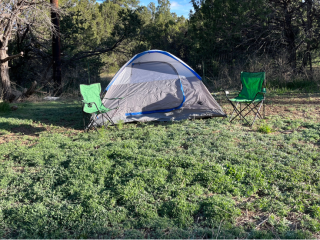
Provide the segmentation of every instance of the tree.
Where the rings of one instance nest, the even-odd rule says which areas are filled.
[[[146,9],[149,13],[144,13],[149,17],[149,21],[143,27],[141,38],[145,45],[145,50],[150,49],[160,49],[168,51],[181,58],[184,58],[185,36],[187,29],[187,21],[183,16],[179,17],[175,14],[170,12],[170,2],[167,0],[158,0],[158,6],[151,2]]]
[[[23,55],[22,52],[14,55],[8,56],[8,46],[9,42],[13,36],[17,31],[23,31],[26,33],[34,28],[35,32],[48,30],[55,33],[55,30],[48,15],[48,11],[58,11],[54,7],[44,0],[2,0],[0,3],[0,64],[3,95],[3,99],[7,101],[12,101],[16,97],[12,93],[11,84],[9,74],[9,70],[8,61],[19,57]]]
[[[55,33],[52,37],[52,48],[53,68],[53,79],[57,93],[61,93],[61,64],[61,52],[60,31],[60,23],[59,14],[53,9],[58,9],[59,5],[59,4],[58,0],[50,0],[50,2],[53,6],[54,7],[51,11],[51,20],[53,27],[54,25]]]
[[[319,48],[320,36],[320,27],[319,23],[320,15],[320,4],[319,0],[233,0],[202,0],[200,1],[192,0],[195,9],[195,13],[191,15],[188,34],[191,39],[192,53],[205,58],[211,55],[218,55],[224,52],[229,52],[238,57],[243,57],[251,55],[258,55],[266,54],[273,58],[280,55],[285,56],[286,64],[291,68],[292,72],[297,72],[308,64],[312,67],[311,60],[311,52]],[[298,57],[303,56],[301,61]]]

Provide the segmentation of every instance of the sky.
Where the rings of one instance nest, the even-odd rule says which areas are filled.
[[[171,10],[172,14],[173,12],[177,14],[177,16],[182,16],[182,14],[185,18],[189,18],[189,13],[192,8],[193,11],[193,7],[189,0],[176,0],[174,1],[170,1],[171,5]],[[150,2],[154,2],[157,7],[157,0],[139,0],[141,5],[147,6]],[[95,0],[99,3],[103,2],[103,0]]]
[[[186,19],[187,18],[189,17],[189,13],[192,8],[193,11],[192,3],[191,5],[190,0],[177,0],[173,1],[169,1],[171,2],[171,12],[174,12],[179,16],[183,15]],[[157,0],[140,0],[140,4],[143,5],[147,6],[150,2],[154,2],[157,6]]]

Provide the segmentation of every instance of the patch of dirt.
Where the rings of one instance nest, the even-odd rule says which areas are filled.
[[[286,96],[284,97],[277,97],[267,98],[265,104],[265,117],[272,116],[278,116],[286,118],[287,117],[291,119],[312,119],[320,121],[320,97],[304,97],[306,96],[290,97]],[[231,115],[233,109],[231,105],[227,102],[223,104],[223,108],[228,115]],[[261,115],[263,112],[263,107],[260,111]],[[252,113],[249,114],[252,115]]]
[[[318,119],[320,120],[320,107],[309,105],[297,105],[291,106],[290,110],[287,106],[281,105],[275,105],[271,104],[273,105],[266,105],[265,108],[266,112],[266,116],[273,116],[277,115],[283,117],[288,117],[291,119],[310,119],[310,117],[314,118],[315,120]],[[319,104],[320,106],[320,101]]]
[[[17,135],[14,133],[10,133],[5,135],[4,134],[1,138],[0,136],[0,144],[7,143],[22,139],[25,136],[21,135]],[[30,140],[31,140],[38,137],[39,136],[33,135],[35,136],[29,136],[29,139],[25,141],[20,142],[19,144],[24,144],[22,145],[30,146],[35,145],[35,143],[31,143]]]
[[[12,168],[15,172],[19,173],[23,173],[25,171],[24,168],[25,167],[14,167]]]
[[[299,96],[298,96],[296,97],[275,97],[268,99],[267,100],[267,105],[268,103],[284,105],[301,104],[320,105],[320,97]]]

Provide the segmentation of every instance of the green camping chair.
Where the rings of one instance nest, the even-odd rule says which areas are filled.
[[[112,120],[112,118],[116,112],[119,107],[119,100],[124,98],[113,98],[108,100],[118,100],[118,106],[115,108],[109,109],[104,106],[100,97],[101,90],[101,86],[100,83],[96,83],[90,85],[80,84],[80,92],[83,98],[82,102],[83,104],[83,115],[84,129],[89,130],[92,126],[96,130],[97,130],[95,126],[96,125],[98,125],[97,121],[98,119],[98,115],[101,115],[103,126],[106,122],[103,120],[107,120],[107,127],[110,123],[113,124],[118,129],[117,127]],[[85,114],[91,114],[90,122],[88,126],[86,128],[85,119]],[[111,118],[108,114],[111,110],[112,110],[116,110]]]
[[[260,119],[265,118],[265,108],[264,103],[266,91],[266,88],[262,88],[265,81],[265,72],[241,72],[240,78],[242,85],[242,89],[238,96],[234,98],[230,99],[228,96],[229,92],[225,91],[226,96],[229,101],[234,109],[232,113],[230,119],[230,123],[237,117],[243,118],[251,126],[251,128],[258,116]],[[250,124],[246,117],[251,112],[255,113],[254,121]],[[260,110],[263,105],[263,117],[260,115]],[[241,105],[243,102],[245,106],[242,110]],[[233,117],[234,112],[237,114]],[[238,104],[240,104],[240,108],[238,108]],[[244,114],[245,110],[247,112]]]

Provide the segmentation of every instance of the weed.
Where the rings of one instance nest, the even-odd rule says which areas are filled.
[[[97,127],[97,130],[100,136],[101,138],[102,136],[102,138],[106,136],[107,132],[106,133],[107,129],[104,124],[103,126],[99,127]]]
[[[258,130],[259,132],[267,134],[271,133],[273,130],[271,126],[266,123],[262,123],[259,127]]]
[[[122,120],[120,120],[117,122],[117,126],[119,130],[123,129],[123,127],[124,121]]]

